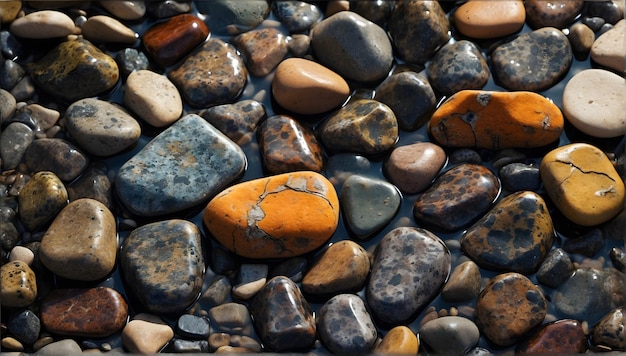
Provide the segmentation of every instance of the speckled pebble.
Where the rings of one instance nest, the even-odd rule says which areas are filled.
[[[54,173],[47,171],[42,171],[33,175],[23,188],[21,189],[18,202],[20,219],[27,229],[33,231],[37,230],[43,227],[53,219],[68,204],[68,194],[64,185],[61,181]]]
[[[474,262],[470,260],[462,263],[455,267],[441,292],[441,296],[445,301],[452,302],[459,302],[471,300],[479,294],[481,286],[481,274],[478,265]]]
[[[526,0],[525,5],[528,23],[534,28],[551,27],[559,28],[559,29],[567,27],[580,13],[585,4],[585,0],[558,0],[550,2],[539,0]]]
[[[236,143],[242,146],[249,144],[252,140],[258,124],[266,117],[266,110],[263,104],[257,101],[248,99],[239,101],[237,103],[214,106],[205,110],[198,112],[198,115],[202,117]]]
[[[525,340],[516,346],[516,352],[527,354],[576,354],[585,353],[587,346],[587,337],[581,322],[577,320],[567,319],[562,319],[543,325]]]
[[[477,345],[480,335],[478,327],[469,319],[458,316],[443,316],[427,322],[420,327],[419,334],[420,340],[429,347],[428,348],[438,354],[447,355],[460,355]]]
[[[12,122],[3,129],[0,135],[0,156],[2,159],[2,169],[14,169],[22,162],[27,149],[35,137],[34,131],[28,126],[19,122]]]
[[[428,142],[419,142],[408,145],[396,147],[385,162],[384,170],[391,183],[395,185],[403,192],[410,194],[421,192],[429,186],[437,175],[446,162],[446,153],[442,148],[435,144]]]
[[[175,86],[167,77],[149,70],[139,70],[131,73],[127,79],[124,94],[124,104],[139,117],[149,124],[156,127],[162,127],[167,126],[175,122],[181,115],[183,111],[183,102],[180,94]]]
[[[429,81],[434,88],[444,95],[450,95],[462,90],[471,89],[481,89],[486,85],[490,75],[489,68],[485,59],[476,45],[468,40],[462,40],[452,44],[448,44],[442,47],[434,56],[430,62],[428,68],[428,77]]]
[[[613,310],[605,315],[593,328],[592,340],[594,345],[598,345],[606,346],[616,351],[623,351],[626,347],[626,333],[624,323],[624,309],[621,307]]]
[[[243,57],[249,72],[252,76],[263,77],[271,73],[287,54],[288,50],[287,39],[278,29],[272,28],[264,28],[243,33],[233,38],[232,41],[233,45],[239,50]]]
[[[272,10],[274,14],[279,20],[292,33],[296,33],[305,32],[321,19],[322,15],[321,9],[314,4],[303,1],[275,1],[272,6]]]
[[[133,48],[125,48],[116,55],[115,59],[118,64],[121,75],[125,78],[129,76],[133,71],[142,70],[147,70],[149,66],[149,61],[145,54]]]
[[[210,331],[210,324],[209,320],[205,317],[195,315],[185,314],[178,318],[176,325],[177,333],[186,338],[199,339],[204,339],[208,338]]]
[[[133,317],[125,326],[121,334],[121,339],[124,346],[132,353],[151,354],[159,352],[174,336],[174,330],[156,315],[140,313]]]
[[[333,297],[325,303],[320,310],[318,318],[318,330],[319,336],[323,344],[332,352],[336,354],[361,354],[368,353],[373,347],[377,338],[377,331],[363,301],[359,296],[352,294],[340,294]]]
[[[72,34],[75,28],[73,20],[63,12],[52,10],[43,10],[30,13],[25,16],[17,18],[11,24],[9,29],[13,35],[20,37],[32,39],[49,39],[66,36]]]
[[[17,261],[4,264],[0,268],[0,275],[2,282],[2,287],[0,294],[2,301],[4,307],[25,307],[33,303],[37,297],[37,285],[35,272],[25,262]]]

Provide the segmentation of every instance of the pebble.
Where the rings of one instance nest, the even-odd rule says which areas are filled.
[[[369,257],[365,249],[358,244],[350,240],[343,240],[333,244],[321,253],[304,276],[301,286],[303,292],[309,294],[326,296],[359,291],[364,285],[369,274],[370,268],[370,262]]]
[[[413,71],[406,71],[389,75],[375,90],[375,94],[374,99],[390,107],[394,113],[400,127],[405,130],[412,131],[420,127],[424,124],[435,109],[437,102],[435,94],[427,78]]]
[[[188,104],[199,108],[229,103],[235,100],[243,90],[247,81],[247,70],[242,59],[237,53],[234,47],[217,38],[211,38],[184,59],[178,67],[168,73],[168,77],[179,89]],[[216,3],[221,2],[216,0],[208,3]]]
[[[145,54],[133,48],[127,48],[117,53],[115,59],[118,64],[121,75],[122,74],[123,78],[127,78],[133,71],[143,70],[147,70],[149,66],[149,61]]]
[[[26,72],[24,68],[19,64],[11,60],[4,60],[2,69],[3,69],[2,73],[0,77],[0,86],[3,88],[12,92],[12,89],[26,76]]]
[[[451,27],[447,17],[439,2],[435,1],[409,1],[397,4],[391,15],[388,25],[388,31],[393,41],[395,50],[400,58],[409,63],[418,64],[424,64],[431,58],[438,49],[449,41],[450,37],[449,33]]]
[[[266,118],[266,110],[263,104],[255,100],[248,99],[239,101],[237,103],[214,106],[205,110],[198,112],[198,115],[202,117],[236,143],[242,146],[249,144],[252,140],[256,132],[256,128],[261,121]]]
[[[465,90],[455,94],[445,101],[435,112],[429,121],[429,131],[435,142],[447,147],[471,147],[495,150],[510,148],[524,148],[541,147],[558,140],[564,128],[564,120],[560,109],[551,101],[539,94],[527,91],[507,92],[499,92],[476,90]]]
[[[301,282],[305,273],[309,269],[309,264],[308,259],[304,257],[293,257],[285,260],[281,262],[273,268],[270,272],[269,277],[272,278],[278,276],[284,276],[289,278],[297,283]]]
[[[193,207],[215,194],[242,174],[247,164],[245,155],[240,147],[199,116],[189,113],[160,134],[121,167],[115,178],[115,186],[118,196],[124,205],[134,213],[143,216],[164,215]]]
[[[221,192],[206,205],[203,220],[210,232],[224,247],[240,256],[252,258],[278,258],[298,256],[320,247],[336,230],[339,217],[339,204],[336,192],[331,183],[322,175],[309,171],[302,171],[271,176],[244,182],[230,187]]]
[[[49,171],[57,175],[62,181],[67,182],[74,180],[85,170],[89,163],[89,159],[70,142],[59,138],[44,138],[35,140],[29,145],[25,155],[25,163],[32,172]]]
[[[232,291],[233,296],[240,299],[246,300],[251,298],[265,286],[267,280],[268,268],[267,264],[255,264],[245,263],[240,266],[237,284],[233,286]]]
[[[269,14],[270,10],[270,4],[265,0],[249,0],[244,3],[238,0],[216,0],[212,1],[199,1],[194,3],[200,13],[210,14],[207,24],[211,31],[218,34],[239,33],[253,29],[262,23]]]
[[[214,334],[225,334],[229,336],[228,341],[229,343],[232,336],[245,336],[253,339],[257,339],[257,337],[251,317],[247,307],[243,304],[230,302],[211,308],[208,312],[211,323],[211,334],[208,340],[215,339]]]
[[[548,255],[541,265],[536,275],[538,282],[552,288],[557,288],[571,276],[575,269],[571,260],[562,248],[554,248]]]
[[[0,22],[5,24],[10,23],[14,21],[21,9],[22,5],[21,0],[8,0],[6,1],[0,2]]]
[[[40,130],[44,131],[49,129],[56,125],[60,117],[59,111],[36,104],[29,104],[25,106],[20,108],[19,113],[26,113],[32,117],[35,121],[37,125],[36,131]]]
[[[176,338],[168,344],[167,351],[163,352],[182,353],[196,353],[196,354],[209,352],[209,345],[208,340],[185,340]]]
[[[209,309],[212,307],[220,305],[231,301],[231,295],[232,287],[229,280],[227,276],[217,275],[213,280],[207,289],[203,293],[200,297],[200,302],[202,302],[202,305],[207,305]]]
[[[605,241],[602,230],[598,228],[592,230],[579,237],[566,239],[562,245],[563,250],[571,254],[576,254],[585,256],[590,258],[596,255],[601,250],[605,243]]]
[[[521,30],[526,19],[526,13],[524,1],[519,0],[511,0],[507,1],[468,1],[457,8],[453,15],[455,28],[462,34],[468,37],[479,39],[489,39],[503,37],[513,34]],[[492,16],[497,13],[500,16]]]
[[[541,186],[541,180],[539,170],[537,166],[514,162],[504,165],[499,171],[499,176],[503,189],[504,189],[510,192],[527,191],[533,191],[537,192]]]
[[[375,23],[381,27],[386,28],[388,21],[395,6],[395,3],[383,1],[379,2],[367,2],[354,2],[350,3],[350,10],[355,12],[367,19]]]
[[[618,1],[598,1],[590,3],[584,8],[583,15],[591,17],[599,17],[603,19],[610,24],[615,24],[620,20],[624,19],[624,4],[620,4],[621,1],[617,0]]]
[[[100,7],[101,6],[116,17],[122,20],[138,20],[144,17],[146,11],[146,7],[145,0],[126,0],[122,1],[117,1],[113,2],[105,1],[99,2]]]
[[[94,163],[89,166],[81,176],[66,187],[70,201],[74,201],[83,198],[90,198],[98,201],[105,205],[109,210],[114,211],[114,205],[111,184],[108,175],[107,167],[102,163]]]
[[[277,174],[298,171],[313,171],[321,173],[324,166],[324,153],[320,142],[319,143],[312,130],[301,124],[295,119],[289,116],[283,115],[274,115],[261,122],[257,130],[257,140],[259,145],[259,149],[263,162],[263,166],[268,173],[273,174]]]
[[[5,122],[6,122],[12,117],[15,112],[17,104],[16,100],[11,94],[11,93],[4,89],[0,89],[0,122],[3,126]]]
[[[126,83],[126,89],[124,93],[124,104],[146,122],[155,127],[164,127],[170,125],[180,118],[183,111],[183,102],[178,90],[174,85],[167,77],[149,70],[139,70],[131,73],[128,77]]]
[[[50,292],[43,300],[41,304],[41,322],[46,331],[54,334],[75,337],[100,338],[112,335],[122,330],[126,324],[129,311],[128,306],[122,295],[114,289],[107,287],[96,287],[87,289],[72,288],[56,289]]]
[[[447,231],[455,231],[472,223],[489,210],[499,193],[500,185],[496,176],[487,167],[471,164],[461,164],[450,169],[438,177],[430,187],[419,196],[413,207],[413,214],[417,222],[428,224]]]
[[[5,349],[17,351],[22,351],[24,350],[24,346],[20,341],[15,338],[10,336],[5,336],[7,337],[2,337],[1,344],[2,348]],[[19,356],[20,352],[15,356]]]
[[[0,135],[0,157],[2,160],[2,169],[14,169],[22,162],[28,147],[35,138],[35,132],[28,126],[19,122],[11,122],[2,131]]]
[[[449,302],[461,302],[468,301],[478,296],[481,286],[481,274],[478,265],[474,262],[472,260],[463,262],[454,268],[441,293],[442,299]]]
[[[31,345],[38,340],[41,328],[41,322],[38,316],[32,311],[28,309],[25,309],[9,317],[7,324],[8,329],[14,337],[23,343]]]
[[[613,310],[605,315],[593,328],[592,340],[594,345],[599,345],[606,346],[616,351],[623,351],[626,347],[626,333],[624,325],[624,309],[621,307]]]
[[[73,102],[79,99],[98,95],[108,91],[115,86],[119,78],[119,69],[114,59],[85,39],[78,39],[62,42],[43,57],[30,65],[31,77],[41,89],[68,102]]]
[[[402,201],[401,194],[395,186],[387,181],[354,174],[345,180],[341,189],[339,199],[344,219],[350,232],[351,232],[360,240],[366,240],[386,226],[396,215],[400,207]]]
[[[516,348],[516,352],[525,353],[539,353],[546,354],[550,353],[567,354],[574,354],[585,353],[587,346],[587,342],[585,333],[581,321],[570,319],[562,319],[541,326],[540,329],[530,335],[528,339],[521,342]]]
[[[133,29],[128,27],[114,18],[104,15],[97,15],[88,18],[86,22],[81,27],[83,37],[93,43],[118,43],[131,45],[135,43],[138,37],[138,35]]]
[[[19,261],[24,262],[30,266],[32,266],[35,259],[35,255],[31,249],[19,245],[12,248],[9,257],[9,261]]]
[[[314,4],[303,1],[274,1],[272,7],[272,12],[284,26],[286,26],[290,33],[300,33],[305,32],[321,19],[322,15],[321,9]]]
[[[551,2],[548,2],[540,0],[526,0],[525,3],[527,19],[528,23],[534,28],[550,27],[554,27],[559,29],[567,27],[580,13],[585,4],[585,0],[559,0]]]
[[[322,306],[319,312],[317,321],[318,325],[317,331],[322,342],[330,352],[337,354],[364,354],[371,351],[377,339],[377,331],[363,301],[359,296],[352,294],[340,294],[333,297]]]
[[[300,57],[298,58],[304,57],[309,53],[310,47],[310,42],[311,40],[309,35],[303,34],[295,34],[287,38],[287,43],[289,51],[294,57]]]
[[[480,333],[478,327],[469,319],[457,316],[443,316],[427,322],[420,327],[419,334],[420,340],[436,353],[448,355],[454,354],[459,355],[464,353],[478,344]]]
[[[140,313],[134,316],[132,320],[128,322],[122,331],[121,338],[124,347],[132,353],[151,354],[159,352],[174,336],[174,330],[157,316],[145,313]]]
[[[302,349],[312,346],[316,339],[316,328],[315,319],[309,304],[304,298],[297,285],[287,277],[278,276],[271,279],[254,298],[249,307],[261,340],[269,350],[277,352]]]
[[[392,230],[383,237],[379,244],[372,265],[372,270],[366,291],[368,305],[375,317],[384,323],[395,325],[411,319],[434,299],[449,276],[451,265],[450,253],[441,239],[431,232],[425,229],[409,227],[399,227]]]
[[[387,105],[372,99],[360,99],[349,103],[331,115],[327,120],[323,122],[319,131],[319,137],[326,148],[333,152],[348,152],[372,155],[380,154],[389,151],[399,139],[398,123],[394,113]]]
[[[21,190],[18,199],[20,220],[29,231],[36,231],[43,227],[53,219],[68,204],[68,194],[64,185],[61,181],[54,173],[47,171],[43,171],[35,173]]]
[[[197,17],[190,14],[182,14],[171,17],[167,21],[157,23],[144,32],[142,39],[143,46],[150,57],[159,65],[163,67],[171,66],[183,58],[199,45],[205,41],[210,33],[209,29],[203,21]]]
[[[288,48],[287,39],[277,28],[265,28],[247,32],[234,37],[232,40],[233,45],[238,49],[243,57],[249,72],[252,76],[260,77],[264,77],[273,71],[288,53]]]
[[[133,293],[147,310],[152,313],[173,313],[182,312],[194,302],[201,290],[204,276],[205,266],[201,243],[202,236],[197,226],[189,221],[177,219],[172,219],[146,224],[132,231],[124,241],[120,255],[120,264],[121,270],[128,284],[128,291]]]
[[[476,306],[475,321],[482,335],[495,344],[501,346],[509,346],[514,344],[535,327],[542,323],[547,313],[547,302],[541,291],[526,276],[513,272],[496,275],[487,284],[480,294]]]
[[[151,1],[147,3],[147,10],[148,14],[152,16],[160,19],[167,18],[177,15],[190,12],[192,10],[193,0],[179,0],[175,1],[165,0],[166,1],[151,2]]]
[[[17,261],[3,264],[0,268],[0,275],[2,282],[2,287],[0,294],[2,301],[4,307],[26,307],[33,303],[37,297],[37,285],[35,272],[25,262]]]
[[[54,339],[50,336],[43,336],[37,340],[33,345],[33,350],[36,351],[37,351],[45,346],[54,342]]]
[[[176,326],[177,326],[176,331],[182,336],[186,338],[199,339],[207,339],[210,333],[210,323],[207,318],[188,314],[184,314],[178,318]]]
[[[49,39],[68,36],[74,32],[75,26],[73,20],[63,12],[51,10],[42,10],[33,12],[16,19],[10,24],[9,29],[12,34],[18,37],[33,39]]]
[[[592,17],[586,16],[582,18],[581,22],[591,28],[594,33],[598,33],[605,23],[604,19],[600,17]],[[594,36],[594,41],[595,39],[595,34]]]
[[[130,147],[137,142],[141,134],[141,128],[138,122],[125,110],[107,101],[91,98],[86,98],[72,103],[67,109],[64,114],[66,130],[82,149],[96,156],[111,156],[119,153]]]
[[[593,226],[606,222],[615,216],[623,209],[625,197],[624,183],[607,156],[597,147],[584,143],[573,143],[551,150],[543,159],[540,168],[541,177],[546,191],[560,212],[573,222],[583,226]]]
[[[439,146],[429,142],[419,142],[394,148],[384,165],[384,171],[389,180],[403,192],[410,194],[418,193],[430,186],[434,179],[443,167],[446,162],[446,152]]]
[[[594,137],[607,138],[622,136],[626,133],[626,95],[626,83],[621,76],[609,71],[601,69],[587,69],[579,72],[566,83],[562,98],[564,116],[572,125],[582,132]]]
[[[81,354],[82,350],[80,346],[77,342],[72,339],[65,339],[53,342],[52,342],[44,346],[37,350],[36,355],[39,356],[45,356],[66,355],[70,355]]]
[[[595,40],[595,35],[593,31],[590,27],[583,23],[576,23],[569,28],[569,34],[567,35],[573,50],[574,54],[583,54],[586,56],[590,51]]]
[[[623,249],[615,247],[613,247],[610,252],[610,256],[612,264],[615,268],[622,272],[625,272],[626,268],[626,254]]]
[[[429,63],[428,70],[428,77],[430,82],[434,89],[447,96],[463,90],[477,90],[481,89],[486,85],[490,75],[489,68],[485,59],[476,45],[468,40],[462,40],[452,44],[448,44],[444,46],[437,52]]]
[[[379,344],[377,344],[373,351],[374,354],[383,355],[413,355],[417,354],[419,347],[419,341],[416,335],[412,330],[405,326],[396,326],[391,329],[383,338]]]

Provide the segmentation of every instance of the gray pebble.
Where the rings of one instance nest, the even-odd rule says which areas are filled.
[[[562,246],[563,250],[569,253],[574,254],[579,254],[588,257],[593,257],[604,246],[605,240],[601,229],[596,228],[583,235],[584,236],[570,238],[566,239]]]
[[[34,139],[34,133],[32,129],[26,125],[18,122],[13,122],[4,129],[0,135],[0,156],[2,159],[2,168],[7,170],[16,168],[23,158],[28,147]]]
[[[12,117],[16,110],[16,106],[17,102],[13,96],[10,92],[0,88],[0,123],[2,126],[6,122]]]
[[[541,180],[538,167],[521,163],[511,163],[504,166],[500,169],[500,178],[503,188],[510,192],[525,191],[537,191],[541,185]]]
[[[574,267],[572,261],[562,248],[556,248],[550,252],[540,267],[537,273],[537,280],[541,283],[552,288],[556,288],[568,279],[574,271]]]
[[[268,1],[264,0],[250,0],[246,1],[232,0],[215,0],[211,1],[194,1],[199,12],[209,14],[207,24],[213,33],[226,34],[238,33],[249,30],[258,26],[268,15],[270,10]]]
[[[318,318],[318,330],[319,336],[323,344],[332,352],[336,354],[364,354],[369,352],[372,348],[377,338],[377,331],[362,299],[356,295],[352,294],[340,294],[333,297],[324,304],[320,310]]]
[[[182,336],[187,338],[196,339],[207,339],[209,335],[210,331],[210,325],[209,320],[203,317],[187,314],[186,314],[179,317],[177,323],[177,332]]]
[[[420,340],[430,347],[435,353],[445,355],[459,355],[464,353],[477,344],[480,336],[479,328],[469,319],[457,316],[445,316],[430,321],[420,327],[419,334]]]
[[[149,67],[149,61],[147,57],[144,53],[137,50],[133,48],[126,48],[118,53],[115,58],[115,59],[118,64],[120,72],[124,78],[134,71],[143,70],[147,70]]]
[[[15,315],[12,315],[8,320],[7,326],[13,336],[25,344],[33,344],[39,337],[41,325],[40,319],[35,313],[27,309],[21,311]]]
[[[25,70],[23,69],[21,65],[13,61],[7,59],[3,63],[2,69],[0,72],[0,88],[4,89],[8,91],[12,90],[26,74]]]
[[[292,33],[298,33],[306,31],[310,29],[312,25],[319,21],[322,16],[322,12],[318,6],[302,1],[275,1],[273,4],[272,10],[274,14],[279,20]]]

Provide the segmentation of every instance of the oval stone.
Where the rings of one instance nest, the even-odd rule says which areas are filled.
[[[114,289],[106,287],[96,287],[87,289],[72,288],[68,289],[55,289],[43,299],[41,307],[41,322],[47,331],[54,334],[75,337],[100,338],[109,336],[122,330],[126,323],[129,311],[128,306],[122,295]]]
[[[468,301],[474,298],[479,294],[481,286],[481,274],[478,265],[472,261],[465,261],[454,268],[441,293],[442,299],[449,302],[457,302]]]
[[[400,227],[392,230],[383,237],[379,244],[372,265],[372,270],[366,291],[368,305],[377,319],[388,324],[395,325],[410,320],[429,303],[436,297],[449,275],[451,267],[451,259],[449,251],[441,239],[429,231],[421,228],[405,227]]]
[[[417,354],[419,347],[419,341],[415,333],[406,326],[396,326],[390,330],[383,338],[379,344],[378,343],[373,351],[374,354],[383,355],[413,355]]]
[[[39,254],[42,263],[52,272],[65,278],[84,281],[93,281],[103,278],[111,272],[115,266],[117,254],[117,235],[115,218],[106,206],[97,200],[85,198],[74,201],[61,210],[48,229],[42,239]]]
[[[525,0],[524,4],[526,9],[526,14],[528,22],[533,28],[551,27],[560,28],[567,27],[579,14],[585,4],[585,0],[558,0],[554,1],[534,0]]]
[[[527,354],[531,353],[550,354],[548,353],[569,354],[577,354],[585,352],[587,343],[585,332],[582,325],[579,321],[571,319],[562,319],[544,325],[516,347],[516,352]]]
[[[539,94],[525,91],[515,92],[501,92],[470,90],[464,90],[453,95],[440,106],[431,117],[429,124],[429,131],[435,141],[440,144],[447,147],[471,147],[498,150],[506,148],[524,148],[541,147],[558,140],[564,128],[564,118],[559,108],[553,103]]]
[[[318,331],[321,341],[332,353],[339,354],[365,354],[369,352],[375,344],[377,337],[377,331],[363,301],[359,296],[352,294],[339,294],[326,302],[320,310],[318,319]]]
[[[156,127],[163,127],[171,124],[179,118],[183,111],[183,104],[182,99],[178,90],[168,78],[160,74],[147,70],[138,70],[132,72],[127,79],[124,94],[124,104],[141,118],[149,124]]]
[[[409,194],[414,194],[422,191],[428,187],[443,167],[446,161],[446,152],[439,146],[429,142],[418,142],[413,144],[396,147],[391,153],[384,166],[384,170],[390,181],[402,191]]]
[[[429,64],[428,69],[428,78],[432,86],[444,95],[451,95],[462,90],[478,90],[483,88],[487,84],[489,77],[489,68],[485,59],[482,55],[478,47],[472,42],[466,40],[462,40],[457,42],[443,46],[435,55]],[[498,1],[489,3],[499,4],[504,1]],[[476,3],[475,0],[465,4]]]
[[[153,313],[181,313],[195,301],[201,291],[205,268],[202,246],[202,236],[197,226],[186,220],[172,219],[146,224],[134,230],[127,236],[122,245],[120,263],[121,270],[130,289],[145,308]]]
[[[35,138],[35,132],[28,126],[20,122],[12,122],[5,127],[0,135],[0,156],[2,159],[2,168],[6,170],[15,169],[22,161],[28,147]]]
[[[463,354],[478,343],[480,335],[478,327],[469,319],[458,316],[443,316],[427,322],[420,327],[419,334],[420,340],[436,353],[444,355],[458,355]]]
[[[107,42],[128,44],[131,45],[135,43],[139,35],[134,30],[115,19],[111,17],[103,15],[97,15],[88,18],[86,22],[81,26],[82,34],[89,41],[96,43],[107,43]]]
[[[159,352],[174,336],[174,330],[159,317],[151,314],[141,313],[136,315],[124,328],[121,334],[121,340],[124,346],[132,353],[149,354],[154,354]]]
[[[326,242],[336,230],[339,216],[339,204],[337,195],[332,183],[318,173],[306,171],[276,175],[244,182],[225,189],[210,201],[205,208],[203,220],[211,233],[224,247],[240,256],[252,258],[280,258],[298,256],[316,249]]]
[[[20,191],[18,198],[19,213],[21,221],[28,230],[33,231],[43,227],[57,215],[68,203],[68,193],[64,185],[61,181],[54,173],[47,171],[42,171],[33,175]]]
[[[572,222],[584,226],[592,226],[600,224],[609,220],[618,214],[624,207],[625,195],[624,182],[607,156],[597,147],[584,143],[574,143],[554,149],[545,156],[540,167],[540,173],[546,191],[561,213]]]
[[[145,31],[142,37],[142,42],[147,52],[155,62],[161,66],[166,67],[174,64],[188,54],[205,40],[209,34],[209,29],[203,21],[197,17],[190,14],[182,14],[170,17],[167,21],[156,24]]]
[[[307,31],[312,26],[322,18],[322,12],[318,6],[304,1],[277,1],[272,3],[272,12],[287,29],[292,33],[299,33]]]
[[[617,23],[614,27],[596,39],[591,48],[591,59],[601,65],[605,66],[618,72],[618,73],[622,71],[626,63],[626,49],[625,38],[626,20],[623,19]]]
[[[37,289],[36,276],[33,270],[29,267],[27,263],[20,261],[13,261],[0,266],[0,275],[2,282],[2,287],[0,291],[3,307],[15,307],[19,308],[27,306],[34,302],[37,297]]]
[[[500,186],[497,178],[487,167],[471,164],[462,164],[452,168],[439,176],[427,190],[419,196],[413,207],[413,213],[416,220],[448,231],[454,231],[466,226],[473,222],[491,208],[492,204],[499,194]]]
[[[14,20],[9,27],[10,32],[14,35],[20,37],[32,39],[48,39],[67,36],[73,33],[75,28],[73,20],[68,16],[62,12],[53,10],[42,10],[33,12]]]
[[[526,18],[526,14],[523,0],[506,0],[504,1],[469,1],[461,5],[454,13],[454,24],[457,30],[462,34],[469,37],[479,39],[488,39],[502,37],[512,34],[520,30],[523,26]],[[493,15],[498,13],[498,17]]]

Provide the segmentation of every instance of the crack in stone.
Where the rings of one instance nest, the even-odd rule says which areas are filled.
[[[571,162],[563,161],[558,159],[554,161],[554,162],[568,165],[574,168],[584,174],[595,174],[604,176],[610,180],[614,182],[615,180],[607,174],[602,172],[590,171],[586,171],[577,166]],[[564,181],[568,179],[570,177],[567,177]]]
[[[265,185],[264,190],[255,204],[248,213],[247,220],[247,227],[245,233],[247,239],[253,238],[254,239],[265,239],[270,241],[278,248],[279,254],[290,251],[280,239],[275,238],[258,226],[258,223],[264,219],[266,215],[260,205],[262,202],[268,195],[278,193],[286,189],[282,189],[272,192],[268,192],[267,187],[270,182],[269,179]]]
[[[448,133],[448,129],[446,125],[447,121],[453,118],[459,118],[463,122],[469,125],[471,129],[473,136],[474,143],[473,146],[476,146],[478,141],[476,132],[474,126],[478,118],[475,112],[469,111],[465,112],[467,113],[455,113],[451,114],[448,118],[443,119],[437,124],[437,128],[444,135],[447,145],[450,141]]]

